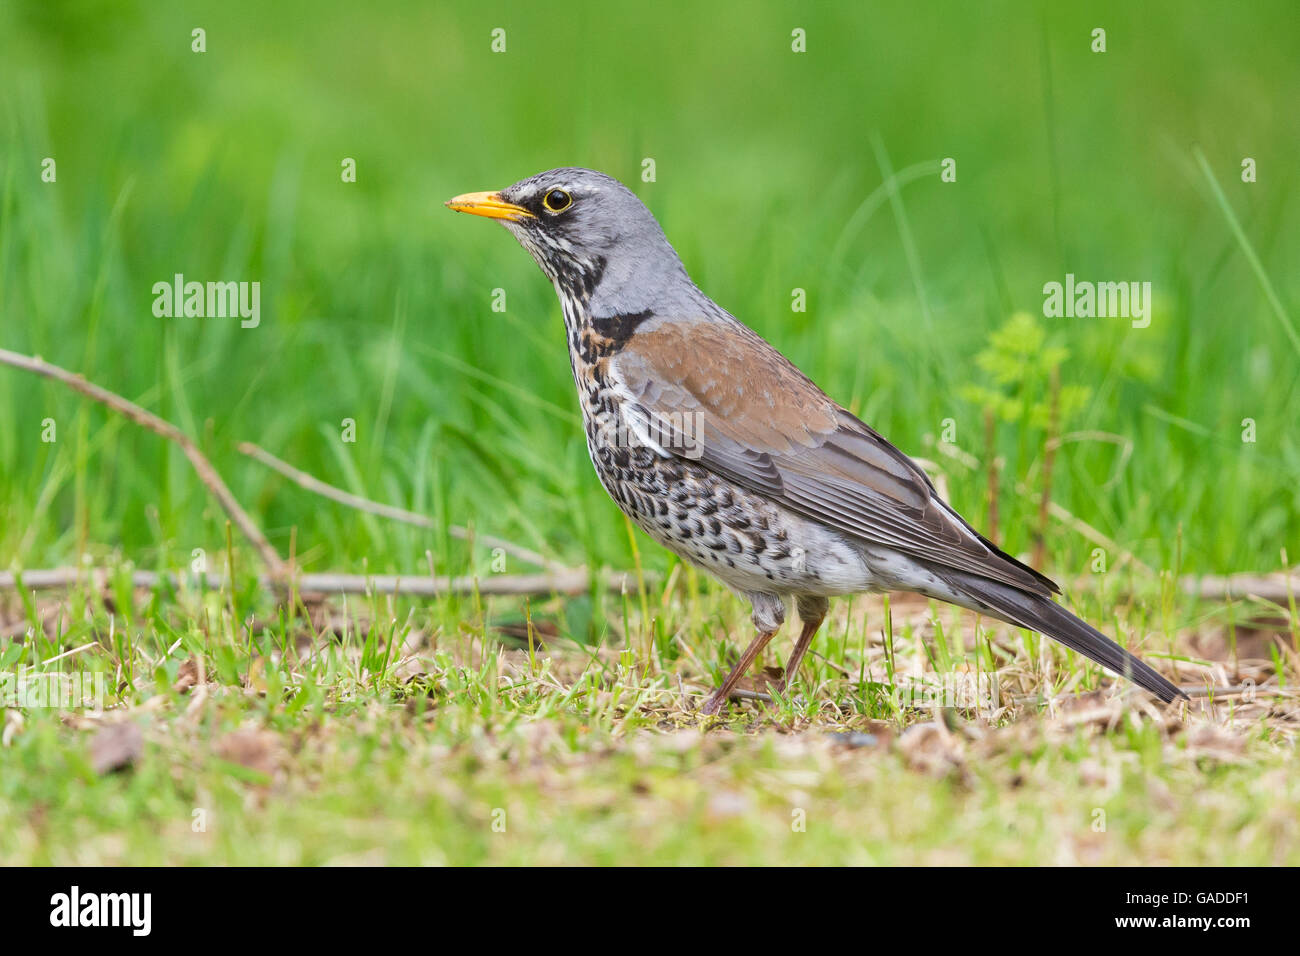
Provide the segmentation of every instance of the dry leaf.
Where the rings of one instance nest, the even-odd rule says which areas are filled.
[[[235,763],[268,776],[273,775],[279,762],[279,739],[275,733],[253,729],[236,731],[226,735],[217,742],[215,748],[217,755],[224,760]]]
[[[936,721],[913,725],[901,734],[896,745],[909,765],[913,768],[938,776],[944,775],[954,770],[961,770],[964,766],[964,757],[959,743],[943,725]]]
[[[103,727],[95,733],[90,746],[90,758],[93,769],[101,775],[127,768],[138,759],[143,749],[143,736],[140,727],[132,721],[125,721]]]
[[[173,686],[174,691],[181,694],[186,694],[197,684],[199,675],[198,666],[196,659],[190,658],[184,661],[179,668],[176,681]]]

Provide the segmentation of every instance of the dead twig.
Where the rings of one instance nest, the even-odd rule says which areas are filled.
[[[1241,573],[1224,576],[1209,576],[1187,575],[1180,578],[1179,583],[1182,592],[1208,600],[1238,600],[1248,598],[1255,598],[1285,607],[1288,603],[1288,595],[1300,590],[1300,574],[1262,574]]]
[[[343,490],[293,466],[252,442],[242,442],[236,447],[239,452],[265,465],[304,489],[354,509],[426,529],[436,530],[438,526],[434,520],[423,514],[373,501]],[[463,526],[449,525],[448,534],[463,540],[475,540],[491,548],[497,548],[527,563],[558,573],[573,570],[548,559],[539,553],[495,536],[472,532]]]
[[[1120,555],[1120,560],[1114,567],[1118,567],[1124,563],[1128,563],[1153,578],[1158,576],[1156,571],[1136,557],[1132,552],[1055,502],[1048,502],[1048,513],[1061,523],[1072,529],[1088,540]],[[1037,497],[1023,482],[1017,482],[1015,489],[1017,493],[1029,498]]]
[[[0,363],[28,371],[59,382],[120,414],[135,423],[177,444],[190,462],[199,478],[247,540],[255,547],[273,577],[277,579],[283,575],[286,565],[277,552],[235,498],[216,470],[199,450],[194,441],[177,427],[123,397],[62,368],[35,357],[0,349]]]
[[[499,596],[577,595],[589,591],[591,573],[584,567],[559,572],[530,575],[493,575],[483,578],[471,576],[377,575],[326,573],[301,574],[295,580],[299,592],[305,594],[386,594],[430,597],[474,593]],[[83,569],[67,567],[50,569],[33,569],[23,572],[0,571],[0,590],[15,590],[20,583],[25,590],[53,590],[70,587],[89,581],[102,591],[111,581],[111,571],[103,568]],[[152,590],[163,584],[179,587],[185,581],[197,586],[200,576],[137,570],[129,574],[133,588]],[[608,572],[603,577],[603,588],[621,593],[635,582],[628,572]],[[219,573],[201,577],[207,587],[218,589],[227,586],[227,576]],[[270,587],[280,580],[270,575],[262,575],[262,585]]]
[[[1087,539],[1110,551],[1119,552],[1121,563],[1129,563],[1151,577],[1157,577],[1155,570],[1142,562],[1131,552],[1057,503],[1047,500],[1047,510],[1049,515]],[[978,458],[950,444],[940,442],[935,444],[941,453],[969,469],[977,469],[982,464]],[[1015,492],[1042,505],[1043,496],[1035,493],[1022,482],[1017,482],[1014,488]]]

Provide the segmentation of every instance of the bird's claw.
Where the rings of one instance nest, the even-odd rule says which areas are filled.
[[[727,700],[715,692],[706,701],[702,706],[700,710],[701,715],[706,716],[718,716]]]
[[[701,716],[718,716],[728,701],[754,700],[771,703],[776,695],[782,695],[786,692],[787,682],[782,671],[775,668],[768,668],[766,677],[755,683],[759,686],[763,686],[764,690],[752,690],[736,687],[724,696],[720,689],[712,693],[700,709]]]

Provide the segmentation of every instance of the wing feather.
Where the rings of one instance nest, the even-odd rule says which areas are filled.
[[[996,548],[942,501],[923,470],[871,428],[835,403],[776,350],[743,325],[695,319],[661,320],[645,326],[608,362],[635,415],[650,427],[662,452],[690,459],[740,485],[852,537],[1043,595],[1059,591],[1053,582]]]

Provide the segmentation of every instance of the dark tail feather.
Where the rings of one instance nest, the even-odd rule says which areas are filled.
[[[1051,638],[1148,690],[1167,703],[1187,697],[1185,693],[1150,667],[1101,633],[1048,598],[1020,591],[1004,584],[965,573],[944,569],[940,575],[965,599],[959,602],[973,609],[987,611],[1008,622],[1032,629]]]

